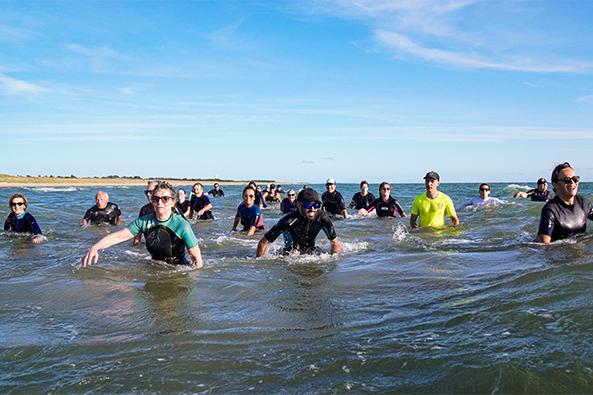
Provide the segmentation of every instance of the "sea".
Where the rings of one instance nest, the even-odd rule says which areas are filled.
[[[513,193],[530,188],[526,183],[492,183],[492,195],[510,203],[505,206],[458,210],[461,227],[410,230],[408,218],[358,217],[334,220],[343,253],[312,256],[282,255],[282,238],[273,243],[266,257],[255,259],[258,234],[251,238],[230,231],[243,186],[224,186],[225,198],[213,198],[215,221],[193,223],[204,259],[204,269],[191,270],[153,261],[143,245],[133,247],[129,241],[102,251],[98,265],[81,268],[81,258],[94,242],[134,220],[146,200],[143,186],[101,187],[123,211],[123,226],[80,228],[80,219],[93,203],[97,187],[0,188],[0,218],[8,216],[8,197],[20,191],[30,199],[29,210],[37,219],[48,241],[40,245],[31,244],[30,237],[0,231],[0,393],[324,393],[380,393],[529,394],[552,393],[591,394],[593,388],[593,224],[586,235],[546,246],[534,242],[543,203],[512,199]],[[478,194],[478,183],[442,183],[440,189],[458,205]],[[423,184],[393,184],[393,195],[409,214],[414,196],[424,191]],[[282,217],[278,205],[273,205],[262,214],[268,229]],[[358,184],[337,184],[348,203]],[[593,184],[581,183],[580,193],[592,199]],[[322,231],[317,245],[329,252],[329,243]],[[283,185],[285,191],[303,185]],[[311,185],[322,193],[324,185]],[[376,183],[369,189],[378,196]]]

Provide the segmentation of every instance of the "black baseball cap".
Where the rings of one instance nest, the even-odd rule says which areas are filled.
[[[440,181],[440,177],[438,173],[434,171],[429,171],[424,177],[424,179],[434,179],[438,181]]]
[[[547,183],[547,180],[545,178],[541,178],[537,180],[537,184],[542,184]]]
[[[301,203],[304,203],[319,202],[319,196],[317,192],[314,189],[310,188],[305,188],[297,194],[297,201]]]

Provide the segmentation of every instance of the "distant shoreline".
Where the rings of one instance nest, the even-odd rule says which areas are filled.
[[[86,187],[93,186],[139,186],[146,185],[149,179],[131,178],[126,177],[118,178],[99,178],[83,177],[79,178],[59,177],[27,177],[4,175],[0,175],[0,188],[39,187],[71,187],[82,186]],[[169,179],[165,178],[160,180],[166,181],[177,186],[189,186],[199,182],[206,186],[212,185],[216,182],[222,186],[233,185],[245,185],[250,181],[246,180],[227,180],[223,181],[210,179],[202,180],[191,180]],[[278,183],[277,181],[268,180],[255,181],[259,184]]]

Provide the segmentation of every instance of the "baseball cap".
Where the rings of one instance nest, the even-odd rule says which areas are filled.
[[[424,177],[424,179],[434,179],[438,181],[440,181],[440,177],[438,173],[434,171],[429,171]]]
[[[297,201],[303,203],[319,202],[319,196],[317,192],[313,189],[311,188],[306,188],[304,189],[298,193],[297,197]]]
[[[326,180],[326,184],[336,184],[335,179],[333,178],[329,178]]]
[[[540,184],[547,183],[546,179],[545,178],[541,178],[537,180],[537,184]]]

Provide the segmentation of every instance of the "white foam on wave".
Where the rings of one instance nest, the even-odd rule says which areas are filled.
[[[531,189],[533,189],[529,186],[525,185],[513,184],[509,184],[502,190],[506,192],[518,191],[522,190],[527,191]]]
[[[213,240],[216,244],[222,245],[223,244],[234,243],[250,247],[257,245],[259,238],[250,239],[226,235],[222,235]]]
[[[36,187],[34,188],[25,188],[27,189],[38,192],[73,192],[78,190],[78,188],[74,187],[61,187],[63,188],[57,187]]]
[[[396,241],[403,241],[408,236],[409,232],[405,225],[398,223],[399,224],[395,224],[392,226],[393,236],[392,234],[392,239]]]
[[[368,242],[364,241],[355,241],[351,242],[341,242],[342,252],[343,253],[350,253],[362,251],[367,249],[368,247]]]

